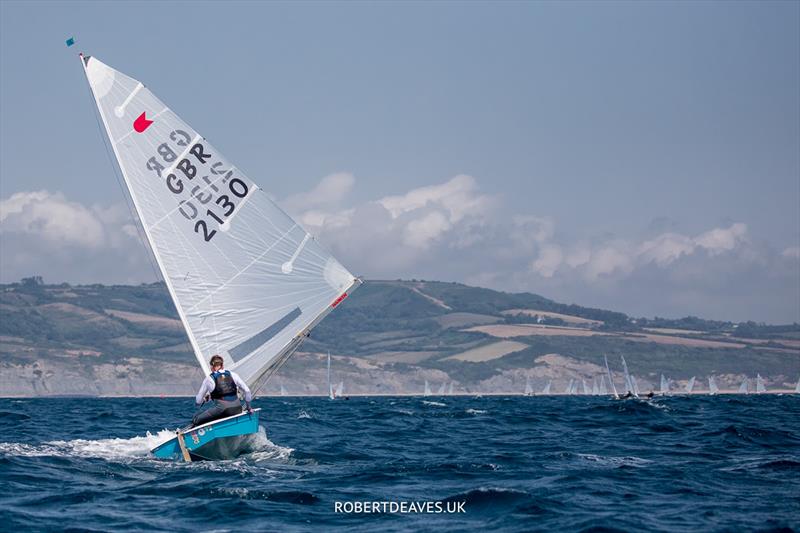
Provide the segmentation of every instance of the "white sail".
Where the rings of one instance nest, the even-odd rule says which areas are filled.
[[[688,394],[691,394],[696,380],[695,376],[694,376],[689,379],[685,388],[685,392]]]
[[[448,394],[449,395],[453,395],[454,391],[454,382],[451,381],[449,385]]]
[[[551,388],[552,380],[548,380],[548,382],[542,391],[542,394],[547,395],[551,394],[550,393]]]
[[[585,380],[583,379],[582,378],[582,383],[583,395],[589,395],[592,393],[591,392]]]
[[[280,395],[282,396],[286,396],[287,394],[286,390],[283,385],[284,384],[281,384],[280,389]]]
[[[608,379],[613,391],[613,394],[614,398],[619,398],[618,392],[617,392],[610,369],[609,365],[608,364],[607,357],[608,356],[604,355],[604,359],[607,372],[608,375]]]
[[[565,390],[565,394],[573,394],[572,389],[573,391],[573,388],[574,380],[572,379],[571,378]]]
[[[663,374],[661,374],[660,391],[660,393],[665,394],[669,393],[669,380],[666,379]]]
[[[445,394],[446,384],[446,382],[443,382],[440,386],[437,391],[437,395],[442,396]]]
[[[630,393],[637,397],[638,397],[638,393],[635,386],[634,382],[632,379],[627,366],[624,356],[621,356],[621,360],[624,372],[624,376],[626,385],[626,392]]]
[[[600,393],[599,387],[598,385],[597,376],[593,377],[591,394],[595,396],[599,395]]]
[[[713,376],[712,376],[708,378],[709,388],[709,394],[714,395],[718,393],[719,391],[714,378]]]
[[[206,373],[210,356],[219,353],[224,359],[226,368],[237,371],[255,393],[300,344],[311,329],[361,283],[339,263],[319,243],[270,199],[269,195],[139,82],[92,57],[80,56],[94,99],[138,216],[199,363]]]
[[[424,396],[431,396],[431,390],[429,386],[429,384],[427,380],[425,380],[424,389]]]
[[[525,396],[529,396],[533,394],[533,390],[531,386],[530,379],[529,377],[526,377],[526,384],[524,392]]]
[[[607,395],[609,393],[608,392],[605,381],[605,377],[601,374],[599,377],[599,394],[603,396]]]
[[[748,378],[744,378],[738,390],[739,395],[740,394],[748,394]]]
[[[766,390],[763,378],[758,374],[757,373],[756,384],[756,393],[764,393],[767,391]]]
[[[341,397],[343,394],[343,381],[340,381],[336,388],[336,393],[335,391],[336,397]]]

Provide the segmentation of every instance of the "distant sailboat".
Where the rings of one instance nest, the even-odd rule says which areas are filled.
[[[437,395],[442,396],[445,394],[446,384],[446,382],[443,382],[439,388],[437,392]]]
[[[638,398],[638,392],[636,389],[634,381],[628,370],[628,368],[624,356],[621,356],[621,360],[624,372],[624,376],[626,385],[626,392],[633,394],[634,396]]]
[[[331,400],[335,399],[335,395],[331,381],[331,358],[330,353],[328,350],[327,363],[327,382],[329,395],[328,395]]]
[[[687,394],[691,394],[696,380],[696,376],[692,376],[686,384],[685,391]]]
[[[613,395],[615,399],[619,399],[619,396],[614,383],[612,374],[611,373],[610,368],[608,364],[607,357],[608,356],[604,355],[604,359],[605,365],[607,371],[608,379],[613,391]]]
[[[738,390],[738,394],[748,394],[748,384],[749,380],[745,377],[740,386]]]
[[[592,393],[591,392],[585,380],[582,379],[583,394],[585,395],[589,395]]]
[[[756,393],[760,394],[766,392],[766,390],[763,378],[758,374],[757,373],[756,384]]]
[[[544,395],[549,395],[551,390],[551,388],[552,380],[548,380],[548,381],[545,387],[543,388],[542,393]]]
[[[451,381],[449,385],[448,394],[449,395],[453,395],[454,391],[453,393],[454,387],[454,383]]]
[[[336,397],[342,397],[343,393],[343,381],[340,381],[336,389]]]
[[[665,395],[668,394],[669,390],[669,380],[666,379],[663,374],[661,374],[660,393]]]
[[[566,394],[568,395],[573,394],[572,390],[573,388],[574,380],[572,379],[571,378],[566,388],[565,393]]]
[[[718,394],[719,390],[713,376],[708,377],[709,391],[709,395],[714,395]]]
[[[429,386],[429,384],[427,380],[425,380],[424,387],[424,396],[431,396],[431,390]]]
[[[593,377],[591,394],[595,396],[599,395],[600,393],[597,380],[597,375]]]
[[[284,384],[281,384],[280,389],[280,395],[282,396],[286,396],[287,394],[287,393],[283,385]]]
[[[528,376],[526,379],[526,384],[524,393],[527,397],[533,395],[533,390],[531,386],[530,379]]]

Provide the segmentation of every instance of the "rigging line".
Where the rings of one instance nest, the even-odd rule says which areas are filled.
[[[113,161],[117,158],[112,158],[110,145],[108,144],[110,140],[105,133],[99,117],[100,110],[94,97],[92,88],[86,76],[85,76],[88,89],[94,111],[94,115],[100,136],[106,150],[106,154],[118,185],[119,186],[137,232],[141,244],[146,253],[151,269],[155,275],[156,280],[163,280],[163,277],[153,261],[152,253],[150,247],[142,236],[142,222],[131,206],[131,201],[125,187],[122,183],[117,166]]]

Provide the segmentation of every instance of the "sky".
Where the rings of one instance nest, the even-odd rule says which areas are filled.
[[[353,272],[368,278],[457,281],[507,291],[537,293],[561,302],[612,309],[636,316],[685,317],[776,323],[800,322],[800,2],[297,2],[3,2],[0,11],[0,283],[36,274],[53,283],[139,283],[159,278],[135,225],[105,145],[77,52],[82,51],[139,80],[212,143],[314,234]],[[63,41],[73,35],[77,45],[67,49]]]

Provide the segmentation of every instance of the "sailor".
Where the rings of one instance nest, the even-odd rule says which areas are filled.
[[[246,383],[236,373],[224,369],[224,359],[219,355],[214,355],[210,360],[210,367],[212,371],[204,380],[197,394],[195,402],[198,407],[210,400],[214,400],[214,405],[210,408],[195,415],[192,421],[193,426],[201,425],[210,421],[242,413],[242,408],[239,398],[239,392],[243,393],[247,411],[252,412],[251,406],[252,394]]]

